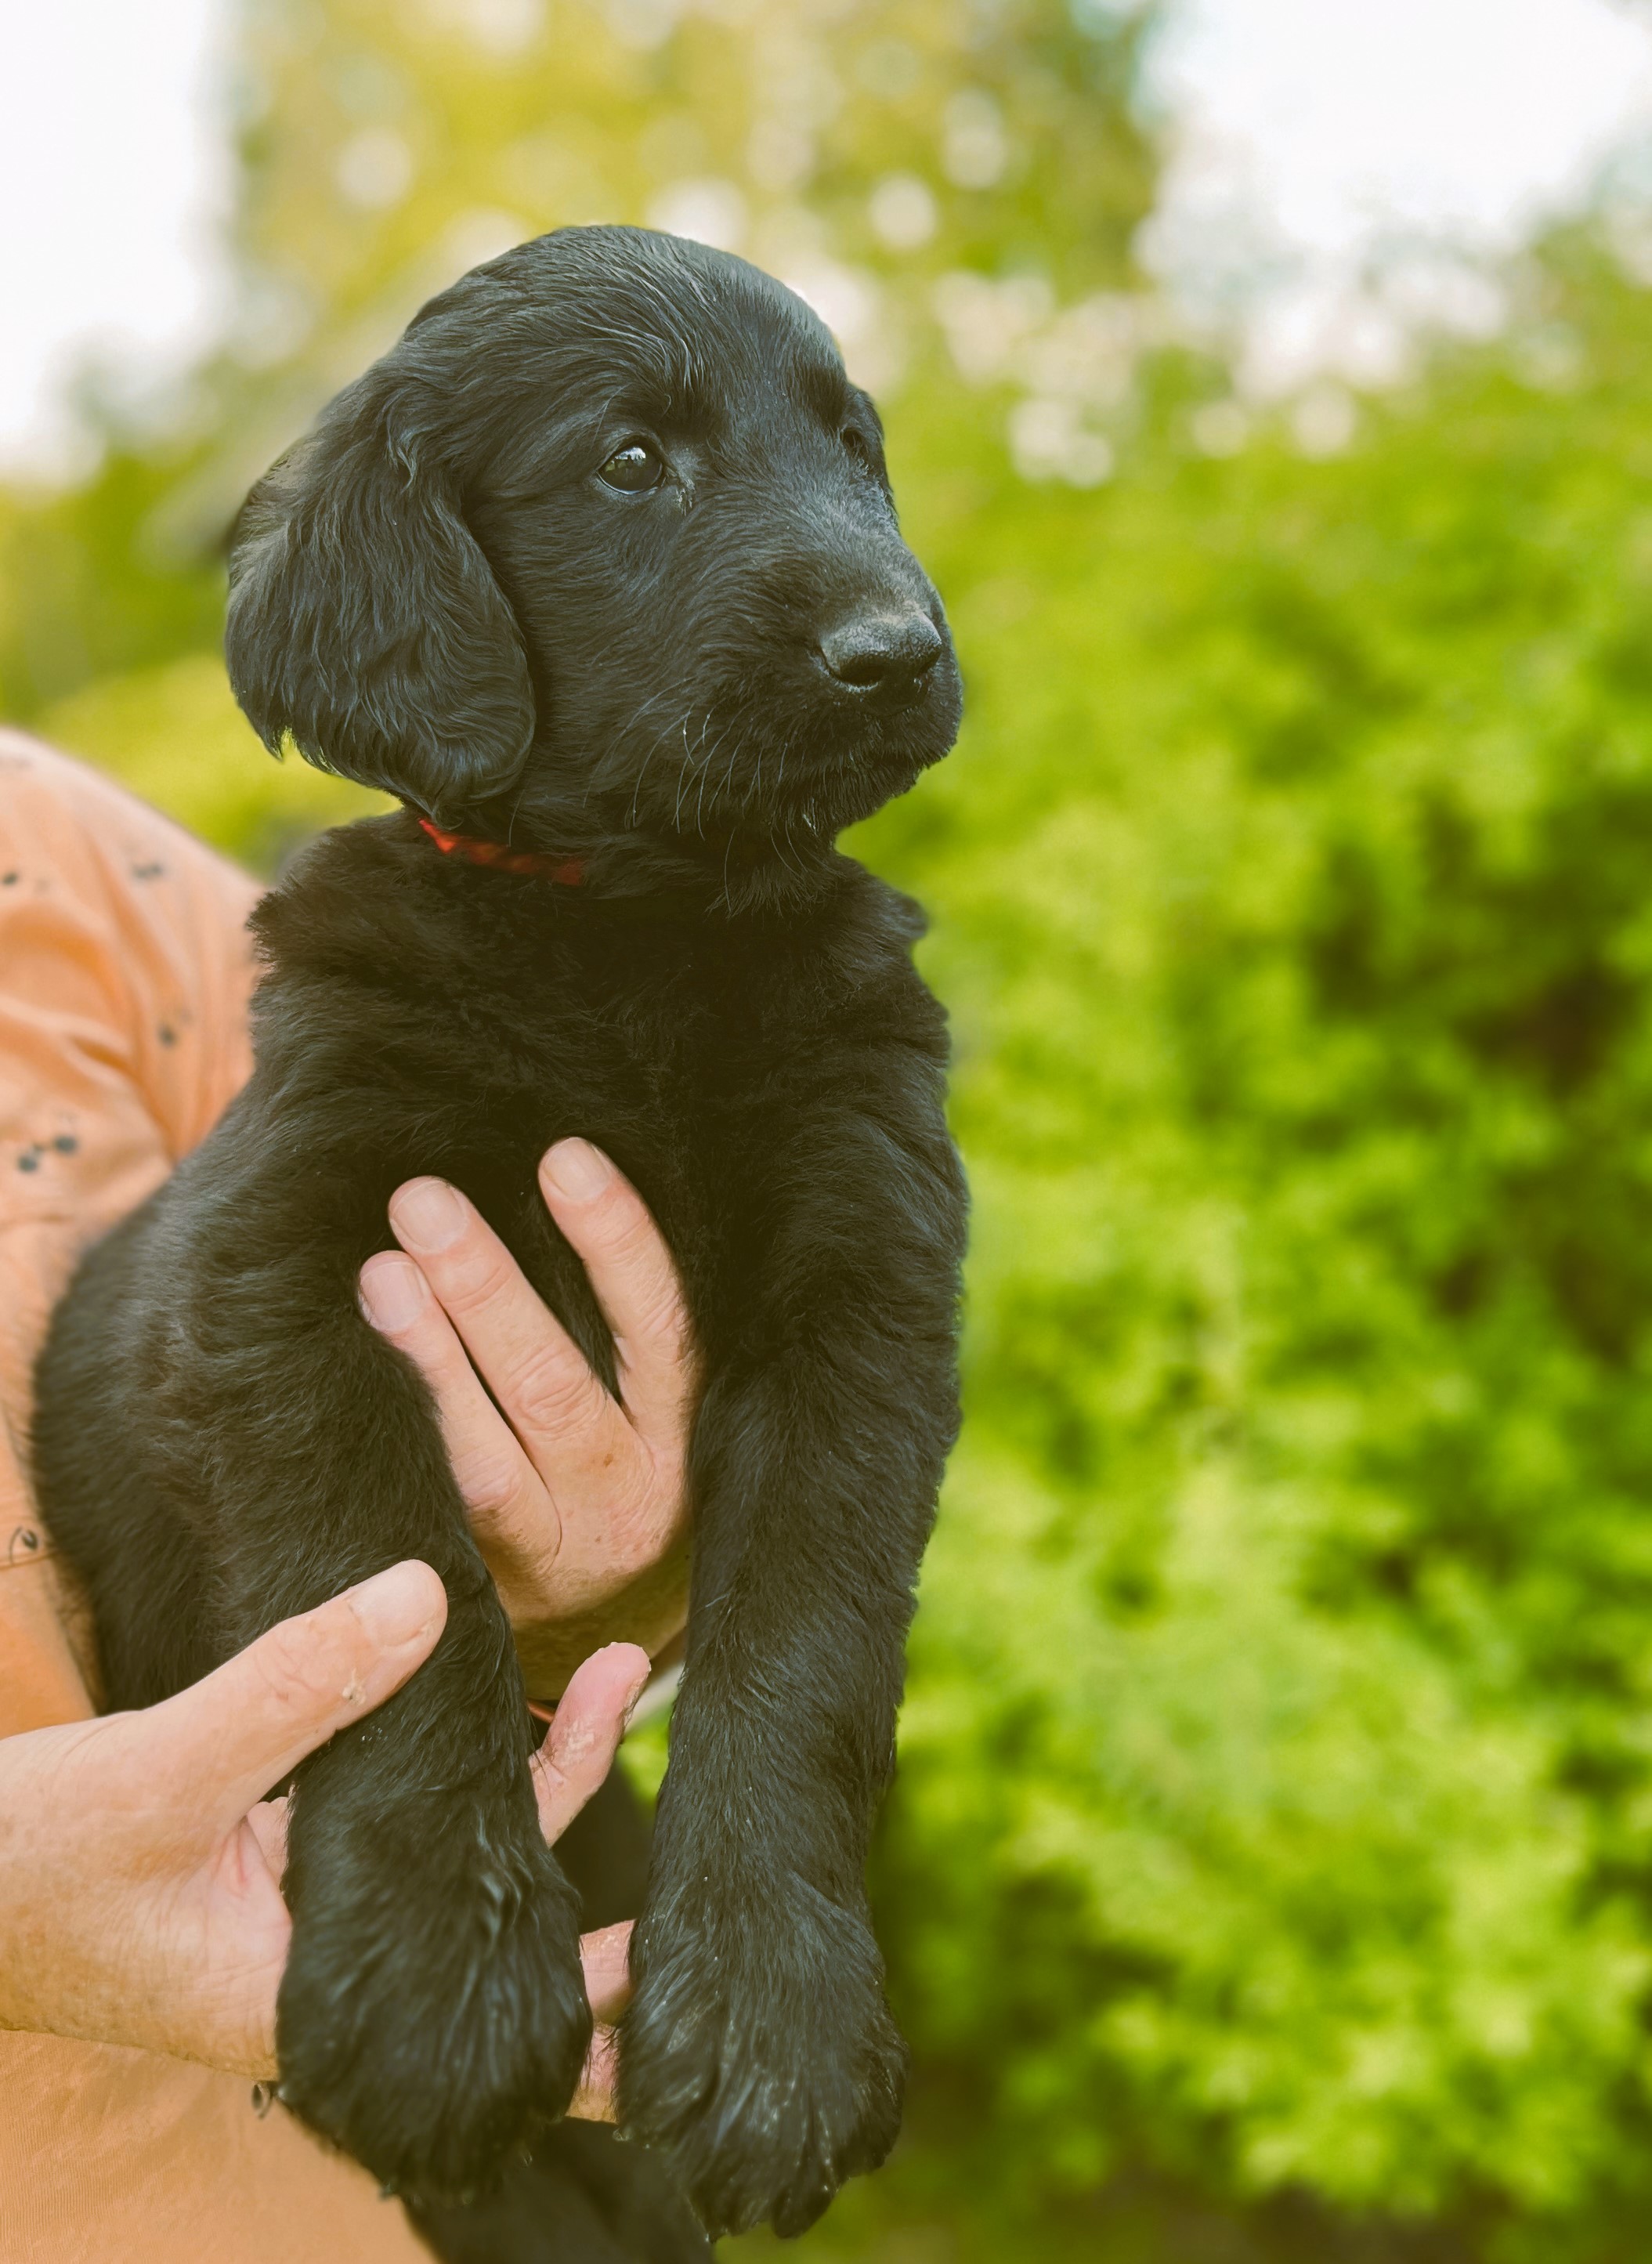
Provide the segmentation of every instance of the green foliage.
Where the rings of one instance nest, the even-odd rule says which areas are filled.
[[[89,682],[217,644],[221,633],[222,577],[209,552],[180,555],[169,541],[164,504],[178,480],[178,464],[165,458],[149,460],[118,448],[93,482],[63,494],[0,495],[0,714],[25,720]]]
[[[1243,2194],[1298,2184],[1362,2211],[1516,2213],[1565,2254],[1603,2194],[1644,2188],[1652,1934],[1652,309],[1577,246],[1557,248],[1552,289],[1585,355],[1566,394],[1522,386],[1502,354],[1442,368],[1413,397],[1369,410],[1353,453],[1313,467],[1268,444],[1221,466],[1153,451],[1102,497],[1036,497],[981,474],[975,510],[934,530],[974,696],[960,751],[862,845],[932,909],[928,967],[958,1021],[956,1119],[975,1187],[965,1434],[925,1578],[882,1898],[905,2010],[927,2061],[967,2073],[992,2136],[986,2186],[1087,2187],[1134,2158]]]
[[[46,739],[108,770],[135,793],[257,871],[272,874],[286,852],[316,831],[395,806],[388,797],[318,771],[294,757],[278,763],[269,756],[235,703],[220,657],[201,654],[94,684],[47,708],[33,725]]]

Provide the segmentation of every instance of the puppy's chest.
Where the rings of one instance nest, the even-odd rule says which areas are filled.
[[[679,1145],[687,1131],[749,1099],[786,1057],[786,1040],[752,1005],[691,971],[650,983],[560,982],[515,1022],[504,1057],[516,1106],[538,1130],[560,1124],[570,1110],[586,1119],[589,1136]]]
[[[786,1131],[789,1074],[807,1041],[808,1021],[770,969],[755,983],[742,971],[693,961],[665,969],[554,968],[539,981],[536,1010],[510,1015],[509,1032],[475,1033],[479,1092],[476,1196],[541,1288],[561,1307],[583,1302],[564,1245],[547,1223],[537,1179],[540,1159],[554,1142],[575,1136],[600,1147],[638,1189],[670,1242],[695,1301],[719,1295],[728,1269],[732,1223],[752,1200]]]

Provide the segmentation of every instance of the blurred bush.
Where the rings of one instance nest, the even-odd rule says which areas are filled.
[[[975,1187],[964,1434],[924,1580],[897,1791],[878,1861],[881,1926],[917,2060],[912,2140],[888,2179],[851,2194],[807,2246],[819,2254],[1612,2259],[1640,2255],[1652,2158],[1652,305],[1589,229],[1548,245],[1524,279],[1506,342],[1435,357],[1410,388],[1357,409],[1346,452],[1312,461],[1240,408],[1130,267],[1153,152],[1129,107],[1140,17],[909,0],[674,11],[657,1],[286,2],[248,11],[239,96],[245,177],[237,329],[163,435],[120,434],[87,489],[0,508],[0,700],[266,868],[296,832],[359,807],[338,783],[261,756],[221,684],[217,548],[243,485],[433,287],[509,236],[564,220],[648,217],[724,235],[813,292],[884,395],[906,521],[953,608],[972,704],[957,755],[851,845],[931,905],[925,964],[956,1018],[956,1120]]]
[[[928,787],[866,829],[865,852],[924,898],[936,918],[926,964],[957,1019],[956,1121],[975,1188],[965,1433],[925,1576],[882,1893],[906,2014],[927,2064],[953,2073],[951,2129],[978,2195],[1092,2188],[1131,2162],[1250,2195],[1302,2187],[1350,2210],[1474,2226],[1474,2253],[1601,2255],[1598,2212],[1646,2189],[1652,1919],[1652,308],[1584,236],[1549,249],[1543,306],[1573,344],[1564,390],[1534,383],[1522,345],[1438,364],[1413,392],[1367,409],[1350,453],[1312,466],[1265,436],[1230,462],[1154,445],[1100,497],[1033,494],[1011,483],[937,542],[973,692],[964,744]]]
[[[46,738],[112,773],[143,799],[184,819],[202,835],[257,871],[273,872],[291,848],[317,830],[394,806],[390,798],[320,772],[295,758],[273,764],[233,700],[221,659],[203,653],[91,685],[45,709],[33,727]]]

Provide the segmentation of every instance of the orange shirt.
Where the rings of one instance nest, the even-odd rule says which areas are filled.
[[[250,1070],[245,1012],[253,973],[243,927],[257,884],[110,782],[18,733],[0,728],[0,1736],[91,1715],[84,1630],[33,1505],[24,1469],[31,1368],[47,1315],[83,1246],[144,1198],[213,1124]],[[259,2118],[247,2081],[143,2051],[0,2032],[0,2264],[428,2264],[428,2252],[363,2170],[328,2152],[279,2108]]]

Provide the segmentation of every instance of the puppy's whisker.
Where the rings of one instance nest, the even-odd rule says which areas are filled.
[[[616,736],[620,741],[627,738],[642,719],[652,709],[666,704],[674,704],[674,693],[668,687],[651,695],[641,702]],[[692,707],[685,714],[692,713]]]
[[[779,839],[776,842],[782,861],[789,872],[800,878],[808,878],[808,866],[797,847],[793,836],[794,813],[786,809],[782,802]],[[788,741],[783,739],[780,749],[779,782],[776,795],[783,795]]]
[[[724,802],[728,797],[735,767],[740,753],[740,740],[736,737],[717,791],[714,807]]]
[[[651,743],[634,783],[634,791],[627,822],[627,830],[634,829],[637,824],[640,795],[648,771],[656,756],[667,738],[675,735],[671,733],[663,733],[656,736]],[[684,723],[685,729],[687,717],[685,713]]]
[[[729,737],[733,726],[728,726],[721,732],[701,764],[699,793],[698,797],[696,825],[701,838],[704,839],[703,819],[706,787],[710,777],[712,766],[725,741]],[[714,812],[717,803],[714,797]]]
[[[669,688],[652,693],[641,702],[614,734],[614,744],[624,746],[650,711],[668,704],[675,706],[675,692]],[[692,710],[692,707],[685,712],[685,721]],[[662,736],[670,737],[671,733],[668,731]]]
[[[711,757],[697,764],[698,778],[698,788],[696,796],[695,829],[697,835],[701,840],[705,839],[704,820],[706,789],[711,775],[711,761],[721,743],[721,736],[713,749]]]
[[[693,758],[688,748],[687,735],[687,720],[685,716],[682,732],[684,752],[673,814],[673,831],[680,831],[683,799],[692,775]]]

